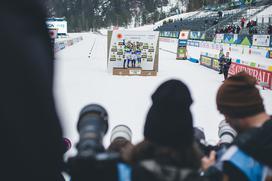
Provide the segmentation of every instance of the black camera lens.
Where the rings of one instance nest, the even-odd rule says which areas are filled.
[[[80,138],[79,142],[77,146],[78,154],[81,156],[87,157],[95,155],[97,153],[102,152],[105,150],[103,144],[103,139],[108,129],[108,114],[106,110],[101,106],[96,104],[92,104],[86,106],[81,110],[77,127],[80,137]]]

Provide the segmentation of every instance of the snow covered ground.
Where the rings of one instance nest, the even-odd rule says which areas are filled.
[[[192,108],[194,123],[197,126],[203,127],[208,140],[218,140],[217,131],[218,124],[223,118],[216,109],[215,99],[217,90],[222,83],[223,76],[214,71],[188,61],[178,61],[175,59],[176,55],[165,51],[160,50],[159,65],[159,72],[157,77],[143,77],[113,76],[107,73],[107,65],[106,61],[107,51],[107,37],[101,35],[89,33],[82,33],[84,40],[73,46],[65,49],[57,53],[55,63],[55,94],[58,111],[61,118],[65,136],[69,138],[75,144],[78,139],[78,135],[76,127],[80,110],[86,105],[92,103],[96,103],[100,104],[106,108],[109,114],[109,131],[105,138],[105,145],[109,145],[109,138],[111,129],[118,124],[126,124],[133,130],[133,142],[136,143],[143,139],[143,128],[146,115],[151,103],[150,97],[157,87],[166,80],[173,78],[179,79],[185,82],[190,88],[194,101]],[[272,92],[268,90],[260,90],[263,96],[268,113],[272,114]],[[161,42],[161,47],[168,48],[174,47],[170,44]],[[93,51],[89,55],[90,49],[94,45]]]

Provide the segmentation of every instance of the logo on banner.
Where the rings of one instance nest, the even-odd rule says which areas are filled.
[[[253,45],[256,46],[263,46],[268,47],[270,43],[270,35],[253,35]]]
[[[120,32],[118,35],[117,33],[117,37],[118,39],[122,39],[123,37],[123,36]]]
[[[233,62],[230,67],[229,72],[230,75],[234,75],[240,72],[244,71],[248,73],[250,75],[257,79],[258,84],[262,83],[266,83],[267,86],[264,87],[271,89],[272,89],[272,72],[256,68],[251,67],[249,66],[238,64],[237,64]]]

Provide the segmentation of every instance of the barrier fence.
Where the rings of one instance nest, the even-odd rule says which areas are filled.
[[[65,48],[73,45],[83,40],[83,37],[81,36],[79,37],[77,37],[72,39],[56,42],[55,41],[54,47],[54,51],[57,52],[64,49]]]

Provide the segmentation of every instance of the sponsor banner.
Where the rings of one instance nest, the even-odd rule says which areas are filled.
[[[160,37],[159,40],[161,42],[171,43],[175,43],[178,41],[176,39],[170,38]]]
[[[136,60],[134,66],[140,68],[143,70],[155,70],[158,62],[158,51],[159,31],[133,31],[117,30],[112,32],[112,34],[108,36],[108,48],[109,46],[108,53],[108,70],[110,73],[113,72],[113,68],[119,68],[132,67],[132,61]]]
[[[178,47],[183,47],[187,46],[187,40],[179,40],[178,45]]]
[[[223,43],[224,41],[224,34],[216,34],[215,38],[215,42],[218,43]]]
[[[198,47],[200,46],[200,42],[199,41],[189,40],[188,39],[187,46],[191,46]]]
[[[256,46],[260,46],[269,47],[270,43],[270,35],[253,35],[253,45]]]
[[[204,66],[215,70],[219,70],[219,62],[217,58],[210,57],[205,55],[201,55],[200,60],[200,64]]]
[[[189,37],[190,39],[197,40],[204,40],[205,38],[205,34],[202,33],[204,32],[196,31],[191,31]]]
[[[69,46],[71,46],[76,43],[84,39],[82,38],[84,37],[78,37],[73,39],[62,41],[56,42],[54,45],[54,51],[57,52]]]
[[[58,30],[58,34],[67,34],[67,21],[60,21],[48,20],[47,22],[46,20],[47,27],[49,30],[52,29],[56,29]]]
[[[162,37],[170,38],[174,38],[178,39],[179,37],[180,32],[176,31],[160,31],[159,36]]]
[[[212,68],[212,58],[210,57],[204,56],[202,55],[200,59],[200,64],[209,68]]]
[[[177,51],[177,55],[176,59],[181,60],[183,60],[187,58],[186,51],[186,47],[178,47]]]
[[[73,40],[68,40],[67,42],[67,46],[72,46],[73,44]]]
[[[188,40],[189,36],[189,31],[181,31],[179,35],[179,39],[182,40]]]
[[[219,60],[215,58],[213,58],[212,68],[215,70],[218,70],[219,72]]]
[[[272,59],[272,50],[269,50],[268,53],[268,58]]]
[[[224,34],[224,39],[223,43],[234,44],[244,45],[251,46],[252,44],[252,37],[250,36],[245,35],[229,34]]]
[[[230,67],[229,72],[230,75],[234,75],[242,71],[244,71],[248,73],[250,75],[256,78],[257,82],[263,86],[264,87],[269,88],[267,89],[272,89],[272,72],[269,71],[256,68],[244,65],[235,63],[233,62]]]

